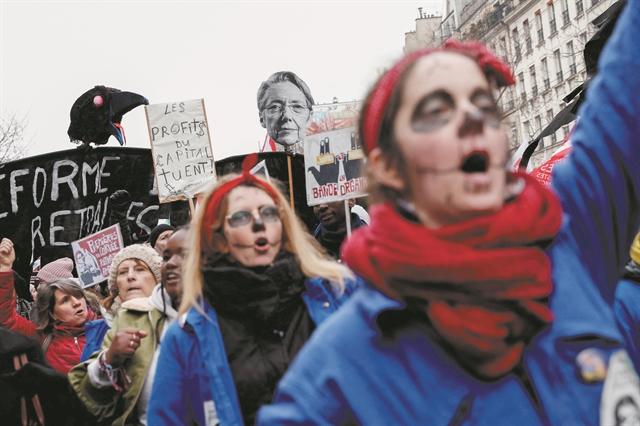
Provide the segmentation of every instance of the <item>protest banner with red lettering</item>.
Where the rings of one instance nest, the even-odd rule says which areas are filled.
[[[362,174],[362,166],[366,160],[363,147],[360,141],[356,126],[307,136],[304,141],[306,177],[307,201],[309,206],[364,196],[367,195],[367,180]]]
[[[110,271],[110,266],[114,257],[124,246],[119,224],[116,224],[93,234],[78,240],[71,243],[78,276],[83,287],[93,286],[109,278]]]

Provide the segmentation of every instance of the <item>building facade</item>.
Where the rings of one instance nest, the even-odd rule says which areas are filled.
[[[500,91],[497,95],[498,102],[503,112],[503,123],[509,136],[511,150],[515,151],[523,141],[531,141],[541,132],[556,114],[566,106],[562,99],[586,79],[586,69],[583,54],[585,44],[597,30],[591,22],[613,4],[616,0],[499,0],[492,2],[481,0],[448,0],[447,11],[435,33],[435,45],[450,36],[466,40],[479,39],[511,65],[516,81],[516,85]],[[571,127],[567,125],[541,141],[531,160],[534,168],[559,148]]]

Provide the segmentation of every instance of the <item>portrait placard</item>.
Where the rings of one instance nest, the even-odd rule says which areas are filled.
[[[78,240],[71,242],[77,273],[83,287],[93,286],[109,278],[110,266],[114,257],[124,246],[119,224],[115,224],[98,232]]]
[[[186,198],[191,198],[196,194],[202,192],[211,181],[216,179],[216,173],[204,103],[203,99],[178,102],[157,104],[145,106],[158,190],[159,203],[164,203]]]
[[[317,205],[326,202],[331,202],[359,197],[367,195],[367,180],[362,174],[362,166],[366,160],[364,149],[360,141],[356,126],[341,129],[307,136],[304,143],[305,156],[307,202],[309,206]]]

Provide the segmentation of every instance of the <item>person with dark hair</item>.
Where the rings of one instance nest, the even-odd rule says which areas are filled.
[[[507,171],[508,142],[494,94],[515,81],[508,66],[479,42],[447,39],[442,46],[412,52],[389,69],[374,86],[363,105],[359,132],[367,153],[371,194],[376,198],[370,207],[371,225],[356,230],[342,248],[343,261],[369,283],[311,337],[279,384],[273,403],[260,409],[257,424],[500,424],[559,425],[613,423],[615,404],[604,404],[622,391],[640,399],[639,379],[625,351],[625,342],[616,325],[612,308],[615,286],[627,258],[626,253],[639,226],[640,175],[640,1],[627,2],[600,58],[599,72],[589,86],[572,139],[573,149],[569,157],[553,169],[552,191],[528,174]]]
[[[346,212],[345,201],[337,201],[319,204],[313,207],[314,213],[320,222],[313,233],[313,235],[323,248],[335,259],[340,259],[340,249],[347,235]],[[353,231],[365,224],[356,213],[350,213],[350,226]],[[349,209],[355,205],[355,198],[348,201]]]
[[[146,424],[146,408],[154,371],[151,367],[154,360],[154,353],[158,347],[167,317],[175,318],[175,311],[169,297],[160,285],[162,261],[153,248],[139,244],[134,244],[123,249],[114,257],[110,270],[109,284],[111,291],[110,302],[106,299],[108,305],[119,297],[121,305],[100,347],[87,360],[76,366],[69,373],[69,379],[73,388],[90,413],[96,417],[98,422],[113,424]]]
[[[302,145],[298,143],[305,137],[307,128],[311,123],[314,100],[308,87],[305,82],[292,72],[282,71],[273,74],[260,85],[257,94],[257,103],[261,126],[266,128],[269,136],[274,142],[284,150],[288,150],[303,154]]]
[[[18,315],[15,310],[15,297],[12,267],[15,260],[15,251],[12,242],[5,237],[0,243],[0,326],[5,328],[40,340],[47,359],[53,368],[65,374],[80,361],[80,357],[86,341],[84,325],[97,317],[95,312],[99,312],[99,302],[98,298],[85,292],[75,281],[66,278],[53,280],[47,284],[43,284],[38,287],[36,306],[36,322],[32,322]]]
[[[153,229],[149,235],[149,243],[152,248],[161,256],[164,249],[170,236],[171,236],[175,229],[173,226],[166,224],[159,224]]]

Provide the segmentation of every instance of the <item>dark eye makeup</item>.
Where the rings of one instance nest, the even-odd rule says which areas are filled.
[[[439,90],[425,96],[418,104],[413,113],[411,120],[412,129],[417,132],[430,132],[438,130],[449,122],[454,115],[456,106],[452,96],[444,90]],[[499,126],[499,121],[496,102],[490,92],[484,89],[478,88],[472,95],[470,99],[473,104],[478,108],[483,118],[483,121],[494,128]]]
[[[411,125],[414,131],[421,132],[429,132],[434,131],[442,127],[450,120],[453,115],[455,105],[452,97],[446,91],[437,91],[424,97],[417,105],[412,116]]]

